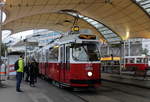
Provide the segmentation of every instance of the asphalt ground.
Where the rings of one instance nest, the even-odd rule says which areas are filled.
[[[18,93],[15,89],[15,85],[16,81],[14,80],[9,80],[4,82],[6,88],[0,88],[0,102],[150,102],[150,91],[149,89],[141,88],[130,85],[114,83],[106,81],[102,81],[102,85],[98,88],[94,89],[86,89],[82,90],[78,89],[71,90],[64,88],[66,89],[61,89],[57,87],[52,85],[49,81],[38,79],[38,84],[37,82],[36,87],[31,87],[25,82],[22,83],[21,87],[24,92]]]

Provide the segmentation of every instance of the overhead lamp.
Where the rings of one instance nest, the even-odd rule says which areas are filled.
[[[129,37],[129,31],[127,31],[126,34],[126,41]]]

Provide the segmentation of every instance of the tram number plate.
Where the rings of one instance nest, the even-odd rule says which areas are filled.
[[[86,70],[93,70],[93,67],[91,66],[86,66]]]

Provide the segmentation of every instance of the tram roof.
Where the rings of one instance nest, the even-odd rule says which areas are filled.
[[[3,8],[7,15],[7,18],[3,25],[2,29],[9,29],[13,31],[13,33],[15,33],[26,30],[34,29],[38,29],[45,28],[56,31],[65,31],[63,32],[69,31],[74,22],[74,15],[71,14],[67,12],[70,12],[80,14],[79,21],[78,19],[78,24],[80,27],[80,29],[91,29],[93,33],[98,35],[102,40],[113,41],[117,40],[119,41],[123,39],[124,40],[130,38],[150,38],[150,15],[149,4],[150,4],[149,0],[6,0],[6,3]],[[106,26],[100,26],[97,22]],[[105,27],[110,28],[108,29],[112,31],[109,31]],[[149,6],[144,6],[147,5]]]

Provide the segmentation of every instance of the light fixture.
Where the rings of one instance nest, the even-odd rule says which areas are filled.
[[[127,31],[126,34],[126,41],[129,37],[129,31]]]
[[[92,72],[88,72],[87,74],[90,78],[93,74]]]

